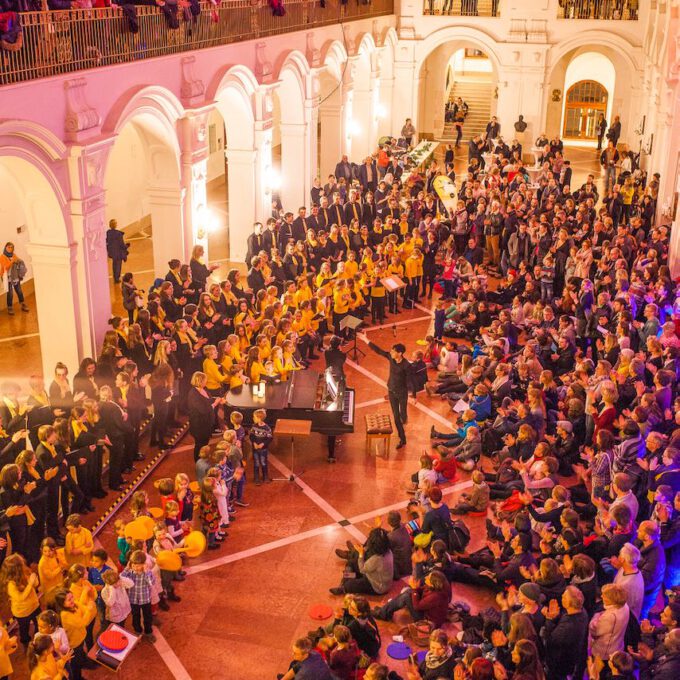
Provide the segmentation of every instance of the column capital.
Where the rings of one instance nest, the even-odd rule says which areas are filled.
[[[26,250],[30,257],[34,266],[37,264],[41,265],[66,267],[70,268],[75,265],[77,258],[77,243],[61,244],[53,244],[27,243]]]

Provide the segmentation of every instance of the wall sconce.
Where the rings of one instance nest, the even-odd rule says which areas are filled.
[[[277,191],[281,188],[281,178],[278,172],[277,172],[270,167],[266,167],[264,171],[264,190],[265,194],[269,195]]]
[[[217,231],[219,225],[219,221],[215,212],[202,205],[197,211],[199,226],[197,227],[196,236],[199,241],[202,241],[206,239],[210,233]]]
[[[350,120],[347,124],[347,130],[349,136],[358,136],[361,132],[361,127],[358,122],[354,120]]]

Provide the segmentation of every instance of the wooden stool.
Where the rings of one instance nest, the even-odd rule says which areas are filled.
[[[386,414],[371,414],[365,416],[366,430],[366,453],[370,453],[372,442],[375,442],[376,457],[378,454],[378,442],[383,441],[384,453],[385,457],[389,456],[391,435],[393,431],[392,423],[390,415]]]

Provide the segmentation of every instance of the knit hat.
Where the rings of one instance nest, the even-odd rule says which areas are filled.
[[[571,422],[563,420],[559,420],[561,421],[557,421],[556,426],[558,428],[560,428],[570,434],[573,432],[573,426]]]
[[[535,602],[540,602],[542,598],[541,590],[539,586],[535,583],[531,582],[525,582],[520,586],[519,591],[525,597]]]

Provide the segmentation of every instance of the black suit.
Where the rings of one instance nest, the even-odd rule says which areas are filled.
[[[109,228],[106,234],[106,240],[107,256],[112,259],[114,283],[119,283],[121,273],[122,263],[127,260],[129,245],[125,243],[123,233],[117,229]]]
[[[357,219],[361,224],[362,212],[362,206],[360,202],[347,202],[344,207],[344,224],[350,225],[352,219]]]
[[[343,206],[339,204],[333,204],[329,209],[330,221],[330,225],[336,224],[338,226],[345,224],[344,219],[344,215]]]
[[[332,223],[332,217],[330,207],[324,208],[319,208],[317,219],[318,229],[322,230],[327,232],[329,228]]]
[[[247,275],[247,279],[248,287],[252,289],[253,293],[256,294],[260,290],[265,289],[265,280],[261,270],[257,269],[251,267]]]
[[[339,178],[344,177],[347,183],[349,184],[352,178],[352,165],[348,162],[344,162],[340,161],[336,166],[334,176],[335,174],[336,179],[341,179]]]
[[[252,258],[262,250],[266,250],[267,248],[265,244],[265,238],[264,234],[259,234],[253,233],[248,236],[247,243],[247,252],[245,261],[247,266],[250,266]]]
[[[311,227],[310,217],[300,218],[302,217],[298,217],[293,221],[292,230],[292,234],[295,241],[305,241],[307,229]]]
[[[281,239],[278,231],[274,230],[267,229],[263,234],[264,249],[270,254],[272,248],[277,248],[281,253]]]
[[[189,431],[193,438],[195,443],[194,450],[194,460],[197,461],[199,456],[199,452],[202,447],[208,444],[214,428],[215,416],[212,404],[212,400],[199,392],[196,388],[192,387],[189,392],[187,399],[187,404],[189,423]]]
[[[125,440],[131,429],[124,417],[124,412],[122,408],[114,402],[106,401],[99,402],[100,422],[111,443],[109,461],[109,488],[119,487],[122,482],[122,471],[125,446]]]

